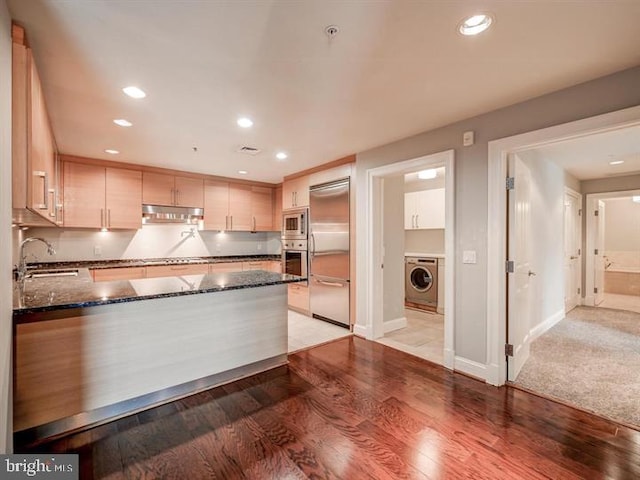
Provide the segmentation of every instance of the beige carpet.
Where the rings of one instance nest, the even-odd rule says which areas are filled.
[[[640,313],[602,308],[577,307],[568,314],[566,318],[532,343],[530,356],[515,383],[533,391],[552,397],[626,424],[640,426]]]

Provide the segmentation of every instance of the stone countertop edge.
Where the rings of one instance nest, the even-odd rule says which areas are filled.
[[[265,254],[263,255],[257,255],[215,256],[193,257],[170,257],[139,259],[121,259],[99,260],[70,261],[48,262],[38,262],[30,263],[26,266],[29,270],[46,269],[50,270],[72,268],[84,268],[95,269],[118,268],[183,264],[190,265],[199,264],[222,263],[231,263],[257,261],[281,261],[281,255],[275,254]],[[177,259],[189,259],[184,263],[172,261]]]
[[[219,292],[293,283],[305,282],[308,278],[291,275],[257,270],[246,272],[236,272],[255,278],[225,285],[210,285],[192,290],[181,291],[160,292],[155,294],[139,295],[126,295],[119,297],[104,299],[94,297],[60,304],[19,307],[13,309],[14,323],[25,323],[30,321],[24,317],[30,314],[60,310],[75,309],[122,303],[179,296]],[[128,279],[107,283],[129,283]],[[221,274],[209,274],[204,277],[214,277]],[[152,281],[157,279],[139,279]]]

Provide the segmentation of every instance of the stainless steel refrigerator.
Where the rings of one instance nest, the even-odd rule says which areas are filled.
[[[310,228],[309,248],[310,254],[310,271],[309,275],[310,309],[313,317],[344,326],[349,327],[350,297],[349,291],[350,273],[349,263],[350,249],[350,235],[349,178],[310,187],[310,206],[309,210]]]

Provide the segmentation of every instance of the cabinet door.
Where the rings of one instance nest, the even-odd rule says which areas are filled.
[[[63,175],[64,189],[64,227],[73,227],[100,228],[105,227],[105,168],[93,165],[80,164],[71,162],[65,162]]]
[[[416,210],[417,200],[417,194],[420,192],[409,192],[404,195],[404,220],[405,230],[410,230],[416,228],[415,223]]]
[[[175,178],[175,201],[176,205],[197,208],[203,208],[204,204],[204,186],[203,179],[177,176]]]
[[[39,76],[31,55],[30,49],[28,55],[30,93],[29,112],[29,130],[30,140],[28,144],[28,153],[31,163],[32,184],[31,193],[31,205],[33,209],[50,220],[55,216],[55,148]]]
[[[252,228],[253,231],[273,231],[273,188],[253,186],[251,190]]]
[[[416,228],[421,229],[444,229],[445,223],[445,188],[434,189],[417,192],[416,217]]]
[[[242,262],[242,271],[263,270],[268,270],[269,267],[268,262],[264,261],[250,261],[246,262]]]
[[[222,273],[237,272],[242,271],[243,267],[242,266],[242,262],[223,262],[219,263],[213,263],[209,264],[209,273]]]
[[[253,224],[251,205],[251,186],[230,183],[229,186],[229,229],[233,231],[251,231]]]
[[[124,268],[117,268],[95,269],[91,271],[94,282],[110,281],[146,278],[146,267],[126,267]]]
[[[207,230],[225,230],[229,229],[228,221],[229,209],[229,184],[225,182],[219,182],[207,180],[204,187],[204,228]]]
[[[107,167],[106,172],[106,223],[108,228],[137,229],[141,228],[142,214],[142,173],[138,171]]]
[[[188,275],[206,274],[209,273],[209,265],[205,263],[206,264],[186,264],[147,266],[146,273],[147,278],[168,277]]]
[[[300,311],[306,314],[310,313],[309,312],[309,293],[308,286],[300,283],[292,283],[288,285],[288,303],[289,307],[295,310]]]
[[[142,204],[173,206],[174,204],[175,191],[174,182],[174,176],[172,175],[144,172],[142,182]]]
[[[274,202],[273,217],[272,221],[273,231],[281,231],[282,227],[282,205],[283,193],[282,184],[274,190]]]
[[[308,206],[309,202],[309,176],[305,176],[286,181],[283,184],[283,209],[294,208]]]
[[[268,271],[270,271],[276,273],[282,273],[282,263],[279,261],[269,261],[267,262],[268,266]]]

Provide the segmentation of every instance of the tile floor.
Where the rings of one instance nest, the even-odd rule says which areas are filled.
[[[608,293],[605,293],[603,302],[598,307],[632,311],[640,314],[640,296],[630,295],[624,295]]]
[[[288,352],[290,353],[334,340],[340,338],[351,335],[351,333],[349,329],[303,315],[295,311],[289,310],[288,319]]]
[[[444,316],[440,314],[409,309],[405,309],[405,315],[407,319],[407,327],[389,333],[376,341],[393,348],[406,352],[435,363],[443,365],[444,334]]]

